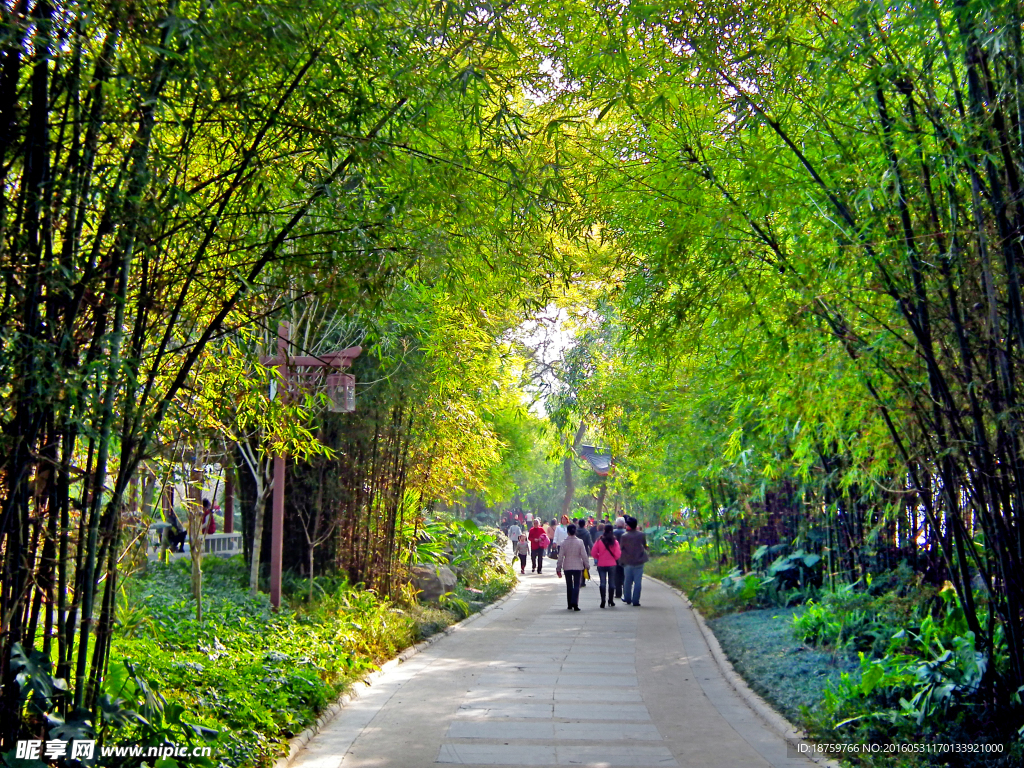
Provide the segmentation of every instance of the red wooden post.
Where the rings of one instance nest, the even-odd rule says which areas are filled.
[[[283,518],[284,512],[285,456],[275,454],[273,466],[273,497],[272,504],[270,593],[272,606],[276,611],[280,606],[283,547]],[[278,370],[281,375],[278,384],[280,397],[284,397],[289,379],[288,362],[288,349],[290,334],[290,322],[280,322],[278,330]]]
[[[174,493],[173,486],[164,486],[161,490],[161,498],[165,521],[170,522],[172,511],[173,513],[173,497]]]
[[[228,468],[226,472],[224,492],[224,532],[229,534],[234,532],[233,518],[234,512],[234,468]]]
[[[279,396],[286,397],[293,378],[290,366],[309,368],[328,368],[335,371],[348,365],[363,351],[358,346],[320,356],[288,356],[291,329],[289,322],[280,322],[278,330],[278,353],[276,357],[260,359],[265,364],[275,365],[278,372]],[[273,469],[273,490],[271,532],[271,577],[270,592],[272,607],[277,610],[280,606],[283,544],[284,493],[286,472],[286,455],[275,455]],[[354,388],[354,377],[351,384]]]
[[[286,465],[284,455],[276,455],[274,459],[273,472],[273,499],[271,541],[271,553],[270,596],[272,607],[278,610],[281,600],[281,587],[283,544],[284,489]]]

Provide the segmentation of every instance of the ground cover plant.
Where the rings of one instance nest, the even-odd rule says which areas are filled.
[[[203,621],[196,621],[190,608],[188,571],[182,559],[168,566],[153,565],[145,576],[132,581],[120,607],[110,664],[113,671],[108,688],[116,693],[136,675],[154,696],[161,696],[169,707],[182,707],[184,720],[219,734],[213,744],[215,762],[233,766],[267,765],[286,739],[310,725],[327,704],[358,679],[402,649],[437,632],[509,590],[509,580],[473,582],[484,589],[462,583],[441,607],[396,603],[348,583],[343,577],[318,577],[317,597],[310,601],[307,582],[299,578],[284,581],[288,609],[273,613],[266,595],[251,599],[248,593],[248,570],[238,558],[228,561],[214,559],[206,565],[206,609]],[[132,742],[139,734],[139,726],[130,721],[107,737],[113,743]]]
[[[752,689],[768,701],[791,722],[802,722],[807,718],[803,712],[815,709],[832,686],[840,682],[842,675],[857,672],[857,661],[845,653],[835,654],[826,649],[817,649],[802,642],[792,630],[792,621],[805,611],[802,607],[758,609],[726,614],[709,620],[708,624],[736,670],[748,683]]]
[[[900,764],[913,765],[1013,766],[1024,760],[1024,745],[1018,740],[1023,727],[1017,718],[1006,718],[1006,713],[1021,713],[1019,697],[996,703],[983,695],[982,684],[989,662],[1002,669],[1010,661],[1003,636],[996,634],[997,647],[981,654],[952,586],[937,588],[921,584],[908,568],[893,574],[889,583],[857,590],[853,584],[823,596],[822,602],[809,604],[793,623],[795,635],[808,644],[859,660],[858,669],[842,674],[826,691],[820,707],[806,711],[804,719],[813,733],[824,738],[863,743],[931,743],[968,745],[972,750],[955,755],[899,756]],[[853,761],[865,765],[889,765],[892,756],[865,755]]]
[[[986,657],[978,652],[953,588],[929,586],[907,565],[859,584],[846,584],[833,591],[816,590],[793,607],[780,607],[770,572],[740,574],[711,566],[702,552],[686,550],[653,559],[647,571],[683,590],[706,617],[727,656],[751,687],[793,722],[806,729],[816,739],[831,743],[972,745],[973,752],[920,754],[895,753],[869,754],[845,757],[850,764],[876,766],[1018,766],[1023,754],[1017,731],[1021,725],[998,715],[1020,705],[1014,699],[1000,707],[979,695]],[[1005,648],[988,654],[999,664],[1007,664]]]

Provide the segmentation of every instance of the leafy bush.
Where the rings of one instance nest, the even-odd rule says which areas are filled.
[[[794,622],[795,634],[803,641],[813,645],[832,648],[837,651],[855,651],[878,655],[885,652],[893,636],[898,630],[898,622],[908,617],[900,617],[883,609],[869,594],[856,592],[848,585],[825,597],[823,602],[808,601],[807,608]]]
[[[240,562],[226,563],[210,558],[205,573],[206,620],[197,623],[188,605],[188,571],[178,565],[154,567],[149,575],[135,584],[135,598],[146,603],[153,623],[129,636],[116,636],[112,659],[146,670],[147,683],[172,701],[195,713],[201,724],[224,729],[227,742],[246,742],[227,745],[230,752],[247,758],[254,753],[268,755],[274,742],[292,736],[314,720],[318,712],[350,682],[399,649],[415,642],[415,622],[372,594],[342,585],[302,612],[272,612],[265,595],[252,600],[243,588],[245,567]]]
[[[812,596],[804,606],[785,613],[795,639],[826,652],[776,645],[775,654],[784,653],[785,663],[753,652],[744,657],[747,671],[769,669],[769,679],[753,678],[750,684],[774,701],[793,702],[791,687],[812,688],[812,681],[788,678],[780,685],[780,676],[797,668],[793,658],[818,660],[797,674],[833,680],[816,698],[818,706],[801,708],[800,720],[813,736],[830,742],[871,743],[1003,743],[1007,750],[998,755],[958,755],[952,763],[949,754],[858,756],[850,758],[861,765],[895,766],[955,765],[960,766],[1015,766],[1024,764],[1024,713],[1019,692],[1009,709],[986,694],[986,681],[1006,667],[1008,655],[1002,635],[992,656],[993,668],[986,669],[985,655],[977,648],[953,589],[928,587],[910,568],[904,567],[857,585],[846,585],[833,592],[820,593],[812,583],[796,594]],[[651,560],[649,572],[683,589],[707,618],[745,611],[767,601],[776,584],[766,563],[763,575],[733,570],[724,574],[702,562],[688,551]],[[765,552],[760,561],[782,562],[776,573],[792,570],[785,560],[798,553]],[[768,630],[744,633],[738,646],[747,654],[748,646]],[[763,621],[769,613],[752,611],[741,615]],[[712,623],[718,633],[725,618]],[[740,616],[728,616],[729,622],[743,622]],[[784,588],[776,594],[786,597]]]
[[[717,569],[708,566],[691,551],[684,551],[673,554],[654,558],[645,566],[645,572],[651,576],[665,581],[685,592],[701,613],[709,618],[736,611],[736,601],[726,596],[720,587],[720,581],[729,575],[720,573]]]
[[[676,524],[652,526],[644,529],[647,538],[650,554],[655,557],[675,555],[686,552],[710,562],[712,539],[704,530],[695,528],[689,523],[678,523]]]
[[[786,545],[767,546],[763,545],[755,551],[752,558],[755,568],[762,576],[762,586],[778,592],[792,590],[802,590],[809,586],[820,587],[822,582],[822,560],[819,554],[808,553],[800,548],[788,554]],[[769,565],[767,560],[773,555],[777,555]]]
[[[708,558],[699,556],[707,549],[707,542],[688,534],[674,538],[664,533],[663,539],[677,542],[679,549],[675,552],[654,559],[649,567],[651,575],[664,578],[684,590],[707,617],[760,607],[787,607],[801,603],[818,594],[822,577],[822,565],[820,556],[799,549],[789,554],[785,546],[759,548],[753,558],[758,569],[750,572],[733,569],[725,573],[708,562]],[[769,562],[771,555],[777,556]]]
[[[441,607],[452,612],[460,619],[465,618],[472,612],[469,602],[453,592],[447,592],[441,596],[439,602]]]
[[[37,649],[26,652],[19,642],[13,645],[11,662],[18,686],[18,695],[30,718],[42,725],[44,720],[48,737],[65,741],[102,739],[116,730],[120,743],[130,742],[145,747],[172,745],[200,746],[218,739],[219,731],[185,720],[186,709],[177,703],[170,704],[129,662],[113,665],[98,700],[99,719],[95,720],[90,712],[80,710],[64,713],[59,702],[60,692],[67,692],[66,682],[53,676],[50,660]],[[188,755],[173,762],[201,768],[213,768],[214,762],[208,757]],[[9,759],[13,753],[0,756],[0,765],[27,763],[17,760],[12,764]],[[125,758],[109,758],[105,764],[115,765],[124,762]]]
[[[987,669],[987,656],[978,650],[952,587],[939,591],[922,587],[908,591],[897,576],[894,590],[877,594],[849,585],[824,597],[821,603],[813,603],[793,622],[797,636],[810,644],[831,647],[836,653],[858,651],[860,674],[843,674],[839,682],[825,694],[820,710],[805,713],[813,731],[831,740],[884,743],[934,741],[941,742],[1004,743],[1017,754],[959,756],[962,765],[1017,765],[1024,753],[1011,725],[985,693],[985,681],[1008,662],[1004,639],[992,653],[995,669]],[[905,757],[903,765],[928,764],[925,758]],[[1016,707],[1018,724],[1024,720],[1019,700]],[[870,756],[859,758],[865,764],[874,764]]]
[[[492,599],[510,590],[515,582],[514,570],[505,556],[505,537],[498,528],[481,527],[471,520],[458,520],[448,515],[439,515],[422,527],[415,549],[415,562],[448,565],[454,569],[460,582],[470,588],[492,590],[488,596]]]
[[[734,569],[720,580],[719,587],[725,596],[740,603],[751,603],[757,597],[760,580],[757,575],[750,573],[744,573],[738,569]]]

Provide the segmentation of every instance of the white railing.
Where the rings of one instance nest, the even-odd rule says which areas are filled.
[[[214,554],[227,557],[235,554],[241,551],[242,545],[242,538],[240,533],[219,533],[215,534],[209,534],[204,537],[204,554]]]
[[[242,551],[242,535],[238,533],[216,533],[203,536],[203,548],[204,554],[210,554],[225,557],[229,557]],[[161,532],[158,527],[151,527],[147,536],[149,547],[149,557],[154,560],[158,558],[162,544]],[[175,559],[189,553],[190,549],[189,541],[185,542],[183,553],[171,552],[171,558]]]

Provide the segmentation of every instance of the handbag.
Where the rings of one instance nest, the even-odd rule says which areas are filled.
[[[583,575],[582,577],[584,581],[586,581],[590,580],[589,567],[585,567],[583,571]]]

